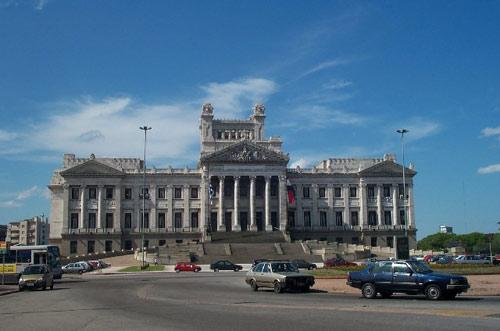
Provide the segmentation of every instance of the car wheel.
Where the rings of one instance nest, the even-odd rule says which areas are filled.
[[[234,272],[238,272],[240,270],[238,268],[234,268]]]
[[[274,293],[278,294],[283,292],[283,288],[280,282],[276,281],[274,283]]]
[[[371,299],[375,298],[377,293],[374,284],[370,283],[365,283],[367,284],[364,284],[361,291],[364,298]]]
[[[84,273],[82,272],[84,271],[80,270],[77,272],[81,275]]]
[[[431,300],[437,300],[441,298],[442,294],[441,288],[437,285],[433,284],[426,286],[425,293],[426,297]]]
[[[50,290],[53,290],[54,286],[54,282],[52,282],[52,284],[50,286]]]
[[[218,272],[219,270],[220,269],[214,268],[214,272]]]
[[[250,286],[251,284],[251,289],[254,291],[258,291],[258,286],[255,280],[252,280]]]
[[[202,269],[195,269],[194,272],[198,272]]]
[[[312,270],[313,268],[314,267],[310,266],[309,265],[308,270]]]
[[[46,289],[46,285],[43,285],[42,290],[45,291]]]
[[[181,270],[177,269],[175,271],[176,273],[180,273]]]
[[[19,292],[24,291],[24,287],[19,286],[19,291],[21,291]]]
[[[380,293],[383,298],[388,298],[392,296],[393,294],[393,292],[387,291],[381,291]]]

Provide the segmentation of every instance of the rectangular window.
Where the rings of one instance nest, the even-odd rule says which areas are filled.
[[[341,237],[337,237],[336,240],[337,243],[342,244],[343,242],[343,238]]]
[[[303,198],[306,199],[310,198],[310,188],[309,186],[305,186],[304,188],[303,186]]]
[[[148,187],[145,187],[141,188],[141,200],[144,196],[145,199],[149,199],[149,189]]]
[[[368,225],[374,226],[377,225],[377,215],[375,211],[369,211],[368,214]]]
[[[289,211],[288,214],[288,223],[289,227],[294,228],[295,226],[295,211]]]
[[[132,241],[130,240],[125,240],[124,247],[125,250],[131,250],[132,248]]]
[[[276,197],[278,194],[278,183],[272,180],[270,182],[270,194],[272,197]]]
[[[77,241],[70,241],[70,254],[77,254]]]
[[[394,244],[393,238],[392,236],[388,236],[386,239],[387,245],[387,247],[393,248],[393,244]]]
[[[198,212],[192,212],[191,215],[191,228],[196,229],[198,228]]]
[[[111,252],[112,250],[112,241],[110,240],[106,240],[105,243],[105,251],[107,252]]]
[[[106,199],[109,200],[113,199],[113,189],[114,191],[113,187],[106,187]]]
[[[233,190],[234,184],[233,186],[231,182],[227,182],[229,183],[225,183],[224,188],[224,196],[227,197],[232,197],[233,195]]]
[[[377,246],[377,237],[371,237],[371,245],[372,247]]]
[[[249,188],[249,182],[245,180],[240,180],[240,186],[239,191],[240,197],[246,197],[248,196]]]
[[[88,190],[88,196],[89,200],[95,200],[97,197],[97,191],[96,187],[89,187]]]
[[[141,211],[140,217],[141,221],[141,225],[142,224],[144,229],[148,229],[149,227],[149,214],[150,213],[146,212],[143,214]]]
[[[88,228],[91,229],[95,229],[96,227],[96,213],[89,213],[88,216]]]
[[[113,228],[113,213],[106,213],[106,217],[105,221],[106,225],[105,223],[107,229]]]
[[[307,227],[311,227],[311,216],[310,211],[304,211],[304,226]]]
[[[399,220],[401,225],[406,225],[406,223],[405,210],[400,210],[399,213]]]
[[[319,198],[325,198],[326,196],[326,187],[322,186],[320,186],[319,189]]]
[[[342,226],[343,224],[343,213],[341,212],[336,212],[335,214],[336,226]]]
[[[326,227],[327,225],[327,212],[325,211],[320,211],[320,226],[322,227]]]
[[[390,198],[391,196],[391,186],[389,185],[384,185],[383,188],[383,194],[384,198]]]
[[[159,246],[165,246],[166,242],[166,240],[159,240]]]
[[[357,197],[357,187],[353,186],[351,186],[350,189],[350,197],[353,198]]]
[[[72,187],[71,190],[71,198],[72,200],[76,200],[80,199],[79,188],[77,187]]]
[[[176,212],[174,216],[174,227],[177,229],[181,229],[182,227],[182,213],[180,212]]]
[[[352,211],[351,214],[351,225],[354,226],[358,226],[359,224],[358,212],[356,211]]]
[[[359,237],[352,237],[351,240],[352,244],[357,245],[359,244]]]
[[[198,199],[198,187],[191,187],[190,190],[190,198],[193,199]]]
[[[403,185],[401,184],[399,184],[398,187],[398,195],[400,199],[403,199],[405,194],[405,190],[403,189]],[[405,185],[406,187],[406,199],[408,199],[408,185]]]
[[[125,188],[124,195],[125,200],[131,200],[132,198],[132,189],[130,188]]]
[[[132,227],[132,214],[130,213],[125,213],[124,226],[125,229],[131,229]]]
[[[70,226],[71,229],[77,229],[79,225],[79,219],[78,221],[79,215],[78,213],[71,213]]]
[[[165,228],[165,218],[166,214],[164,213],[159,213],[158,216],[158,228]]]
[[[144,240],[144,248],[147,248],[145,249],[149,248],[149,240]]]
[[[334,190],[334,194],[335,198],[341,198],[342,196],[342,191],[341,187],[335,187]]]
[[[164,187],[159,187],[157,190],[157,195],[158,199],[166,199],[166,191]]]
[[[391,212],[392,211],[384,211],[384,224],[387,225],[392,225]]]
[[[87,253],[90,254],[94,253],[95,251],[95,241],[93,240],[89,240],[87,243]]]
[[[374,199],[375,197],[375,186],[371,185],[368,185],[367,188],[367,194],[369,199]]]
[[[174,190],[174,198],[177,199],[182,199],[182,187],[175,187]]]

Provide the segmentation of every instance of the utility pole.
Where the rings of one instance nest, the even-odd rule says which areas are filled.
[[[145,125],[139,128],[144,131],[144,149],[143,162],[144,160],[143,169],[143,178],[142,197],[143,203],[142,218],[141,227],[140,225],[141,233],[141,240],[142,260],[142,269],[146,268],[145,267],[145,261],[144,238],[144,231],[145,233],[144,224],[145,220],[146,194],[146,151],[147,135],[147,131],[152,129],[152,128]]]
[[[404,223],[404,236],[406,243],[407,249],[409,249],[408,230],[408,222],[409,220],[407,208],[408,201],[407,200],[406,189],[405,168],[405,164],[404,135],[410,131],[406,129],[402,128],[395,131],[401,135],[402,162],[403,167],[402,171],[403,189],[403,206],[405,222]],[[397,237],[395,240],[394,246],[396,249],[396,256],[397,254],[398,247],[397,242]],[[393,202],[396,203],[396,201]]]

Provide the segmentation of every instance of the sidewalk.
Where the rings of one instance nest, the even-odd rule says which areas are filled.
[[[13,293],[18,292],[18,286],[16,285],[0,285],[0,296],[9,294]]]

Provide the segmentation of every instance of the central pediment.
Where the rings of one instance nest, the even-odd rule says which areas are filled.
[[[110,177],[119,177],[124,176],[124,173],[120,170],[98,161],[94,159],[92,159],[83,163],[70,168],[65,170],[60,173],[63,177],[69,177],[73,176],[78,177],[103,177],[101,176]]]
[[[243,140],[243,141],[233,144],[213,153],[201,157],[200,162],[204,163],[270,163],[287,164],[289,160],[288,156],[258,145],[248,140]]]
[[[390,177],[401,177],[403,173],[403,166],[392,161],[384,161],[365,169],[360,172],[360,175],[364,177],[379,177],[383,176]],[[404,168],[405,170],[405,176],[412,177],[416,175],[416,171],[408,168]]]

